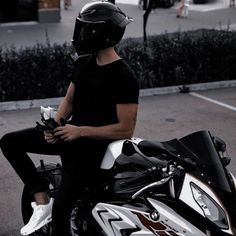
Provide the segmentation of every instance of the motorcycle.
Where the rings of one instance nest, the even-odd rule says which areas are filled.
[[[71,214],[71,235],[76,236],[85,235],[92,236],[145,236],[151,235],[207,236],[225,236],[236,235],[236,179],[227,167],[231,160],[226,154],[226,145],[224,141],[214,136],[209,131],[201,130],[190,134],[181,138],[163,142],[146,140],[135,138],[128,140],[118,140],[109,145],[102,161],[99,176],[92,184],[85,189],[87,197],[78,200]],[[61,177],[61,166],[57,164],[45,164],[41,160],[41,165],[37,168],[39,172],[50,184],[50,195],[54,197],[60,185]],[[29,192],[25,186],[22,197],[22,212],[24,223],[28,221],[32,213],[30,204],[32,200]],[[50,223],[31,235],[37,236],[50,235],[51,228]]]

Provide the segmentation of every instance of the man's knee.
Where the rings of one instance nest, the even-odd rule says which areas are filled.
[[[14,134],[12,133],[8,133],[3,136],[2,137],[0,140],[0,147],[2,150],[3,154],[4,154],[8,151],[12,149],[15,142],[14,138]]]

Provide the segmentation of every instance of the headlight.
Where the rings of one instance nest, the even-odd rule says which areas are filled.
[[[194,200],[195,200],[202,210],[206,218],[213,222],[214,223],[219,227],[223,229],[228,229],[229,227],[226,214],[223,208],[213,199],[205,192],[203,190],[193,183],[190,184]]]

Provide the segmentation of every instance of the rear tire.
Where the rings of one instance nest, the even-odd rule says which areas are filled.
[[[58,164],[46,164],[46,165],[38,167],[37,170],[44,179],[48,181],[50,189],[49,194],[49,196],[55,198],[55,196],[60,186],[61,180],[61,166]],[[21,202],[21,207],[23,220],[24,224],[27,224],[32,214],[31,202],[34,201],[32,195],[27,187],[25,186],[23,190]],[[51,234],[51,224],[49,223],[37,231],[29,235],[34,236],[50,236]]]

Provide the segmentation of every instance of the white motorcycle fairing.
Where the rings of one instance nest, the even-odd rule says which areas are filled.
[[[126,140],[118,140],[113,142],[108,145],[107,149],[102,161],[100,168],[105,170],[110,169],[112,168],[116,160],[122,153],[122,149],[123,145]],[[132,138],[130,141],[136,144],[137,144],[142,141],[142,139],[136,138]]]
[[[129,236],[140,236],[163,235],[194,236],[207,236],[203,232],[198,229],[170,208],[161,202],[151,198],[147,199],[158,212],[158,216],[156,220],[152,220],[152,213],[141,211],[136,210],[128,206],[124,207],[111,204],[103,203],[98,203],[94,208],[92,212],[94,217],[105,233],[109,236],[122,236],[121,230],[129,232]]]
[[[223,204],[211,188],[201,181],[190,174],[186,173],[184,180],[184,181],[181,192],[179,198],[182,202],[186,204],[197,212],[204,217],[212,220],[213,222],[217,220],[217,216],[219,215],[218,210],[219,209],[223,212],[225,229],[222,226],[222,231],[231,234],[229,235],[233,235],[233,232],[230,220],[229,215]],[[199,191],[203,191],[204,195],[199,194],[198,190]],[[194,188],[196,189],[195,192],[196,197],[194,199]],[[209,198],[208,202],[209,202],[207,206],[206,204],[207,200],[206,197]],[[213,204],[210,205],[210,200]]]
[[[94,208],[92,212],[93,216],[105,233],[109,236],[123,236],[122,231],[127,231],[130,236],[134,235],[138,236],[145,235],[169,235],[198,236],[211,235],[208,231],[204,232],[199,229],[180,215],[178,213],[162,202],[152,198],[146,198],[154,208],[159,216],[154,221],[151,217],[151,213],[147,211],[141,211],[136,209],[131,205],[122,206],[106,203],[98,203]],[[224,212],[226,225],[228,228],[220,229],[224,232],[233,235],[233,232],[231,228],[230,220],[228,214],[223,205],[219,200],[211,188],[190,174],[186,173],[184,179],[179,196],[176,200],[184,203],[194,210],[199,213],[199,217],[210,218],[206,217],[205,213],[200,206],[194,197],[193,190],[195,185],[198,192],[198,188],[203,190],[222,210]],[[109,145],[105,154],[101,165],[101,169],[108,170],[112,168],[117,160],[122,154],[122,150],[125,140],[120,140],[114,142]],[[130,140],[133,144],[138,144],[143,140],[138,138],[134,138]],[[173,195],[171,196],[174,198],[177,196]],[[171,181],[173,185],[175,181]],[[172,185],[172,189],[176,188]]]

